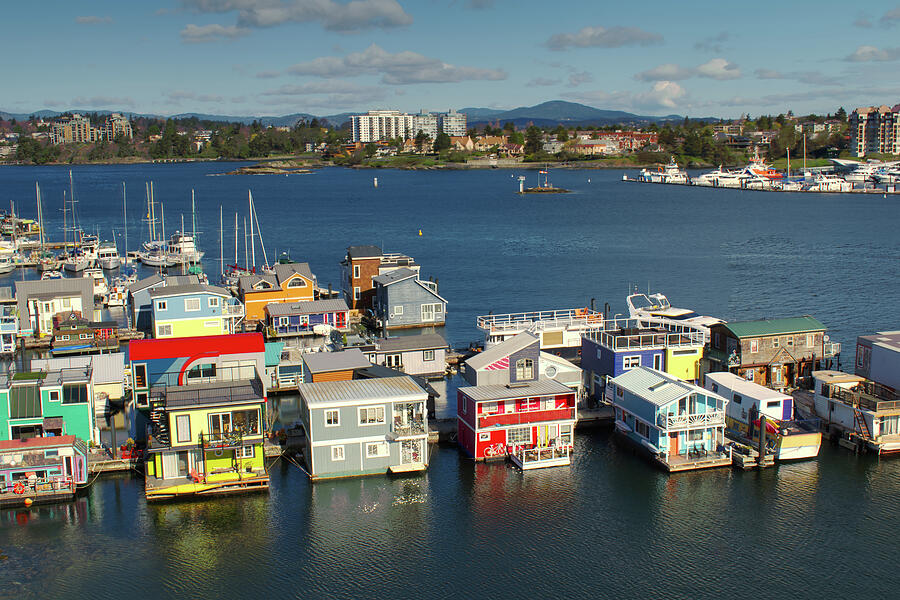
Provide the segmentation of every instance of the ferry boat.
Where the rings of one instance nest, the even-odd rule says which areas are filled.
[[[672,306],[666,296],[660,293],[646,294],[636,292],[626,297],[626,301],[630,318],[651,323],[662,323],[672,325],[682,325],[694,328],[702,332],[704,336],[704,341],[709,341],[709,328],[714,325],[726,322],[722,319],[709,316],[703,316],[689,309],[677,308]]]
[[[759,443],[762,417],[765,416],[767,447],[777,461],[795,460],[815,458],[819,452],[822,438],[817,419],[796,420],[793,397],[746,380],[738,375],[728,372],[707,373],[705,388],[728,399],[726,407],[726,436],[755,447]]]
[[[118,252],[116,244],[114,242],[104,241],[99,245],[97,253],[97,262],[102,269],[111,270],[118,268],[121,264],[121,259]]]
[[[642,182],[672,184],[690,184],[691,180],[687,173],[681,170],[678,166],[673,156],[667,165],[660,165],[656,171],[646,169],[642,169],[638,180]]]
[[[488,349],[524,331],[531,331],[541,339],[540,350],[560,355],[577,355],[581,348],[581,338],[583,334],[600,330],[603,324],[603,314],[588,308],[572,308],[565,309],[477,316],[476,327],[485,333],[484,349]]]

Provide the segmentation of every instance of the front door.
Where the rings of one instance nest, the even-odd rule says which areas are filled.
[[[674,432],[669,434],[670,438],[669,447],[669,453],[671,457],[678,454],[679,447],[678,442],[678,432]]]
[[[72,457],[66,456],[64,459],[64,473],[63,473],[66,478],[70,478],[73,476],[72,461]]]

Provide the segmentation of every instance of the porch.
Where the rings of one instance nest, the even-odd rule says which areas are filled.
[[[145,476],[145,493],[148,501],[162,500],[195,496],[258,491],[268,491],[269,479],[267,472],[263,469],[244,471],[230,469],[226,472],[212,473],[204,477],[199,475],[164,479],[149,475]]]
[[[52,503],[66,501],[73,499],[77,489],[74,481],[69,477],[51,477],[53,478],[23,479],[10,482],[0,487],[0,507],[4,508],[11,507],[24,506],[26,499],[30,499],[34,504],[45,503]]]
[[[559,466],[567,466],[571,464],[571,458],[572,446],[549,446],[545,447],[523,448],[509,452],[508,455],[512,463],[521,470],[528,470]]]
[[[685,454],[677,454],[667,455],[662,453],[654,457],[656,462],[662,466],[668,472],[673,472],[714,468],[728,466],[732,464],[731,448],[730,447],[725,451],[690,450]]]

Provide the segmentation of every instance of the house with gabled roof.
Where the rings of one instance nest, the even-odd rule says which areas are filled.
[[[408,269],[418,272],[420,267],[412,257],[399,253],[392,253],[384,252],[380,247],[372,245],[354,245],[348,247],[346,255],[341,264],[341,271],[342,291],[349,307],[354,310],[364,310],[373,308],[375,299],[373,278],[400,269]]]
[[[421,335],[407,335],[395,337],[377,339],[373,344],[361,347],[362,352],[367,355],[372,364],[391,368],[410,375],[432,378],[438,378],[443,377],[446,371],[446,353],[448,346],[447,342],[440,334],[428,333]]]
[[[376,318],[384,329],[410,328],[443,325],[445,321],[447,301],[439,295],[437,282],[420,280],[418,271],[406,268],[400,268],[372,278],[375,288],[375,299],[374,310]]]
[[[238,285],[239,296],[244,305],[246,321],[261,321],[265,319],[265,308],[267,304],[275,303],[306,302],[314,300],[316,296],[316,277],[311,271],[308,263],[281,263],[274,265],[274,273],[253,273],[241,276]]]
[[[163,286],[149,291],[152,304],[152,335],[157,338],[207,336],[237,333],[237,324],[242,320],[244,311],[241,303],[226,290],[215,286],[200,284]]]

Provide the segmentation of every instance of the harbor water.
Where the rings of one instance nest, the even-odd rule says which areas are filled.
[[[0,511],[0,598],[251,597],[369,598],[552,597],[632,598],[811,597],[892,597],[900,582],[896,567],[900,461],[855,455],[825,443],[818,460],[781,465],[761,472],[714,471],[663,475],[601,429],[578,432],[573,466],[523,474],[502,464],[473,464],[451,446],[433,446],[429,470],[422,476],[361,478],[312,484],[296,466],[280,460],[271,467],[271,493],[147,506],[139,475],[102,476],[73,504]],[[856,335],[898,328],[897,315],[884,300],[897,297],[900,250],[896,235],[900,206],[893,196],[827,194],[773,194],[674,186],[638,186],[621,183],[622,171],[553,170],[551,183],[574,191],[563,195],[519,195],[514,171],[422,171],[322,169],[305,176],[219,176],[234,164],[198,164],[73,167],[78,218],[86,230],[117,239],[123,252],[121,181],[127,182],[129,249],[146,239],[144,183],[153,180],[156,200],[165,203],[167,236],[190,218],[191,189],[195,191],[200,242],[212,280],[218,272],[220,204],[223,208],[225,260],[234,259],[234,214],[243,220],[251,188],[270,262],[281,251],[309,263],[321,286],[339,287],[339,264],[349,244],[374,244],[414,256],[450,303],[444,335],[456,347],[481,338],[473,322],[481,314],[610,304],[610,314],[625,312],[624,297],[634,285],[665,293],[674,304],[730,320],[812,314],[828,326],[831,340],[844,344],[843,364],[852,366]],[[41,184],[50,238],[62,239],[62,191],[68,189],[68,169],[60,167],[0,167],[0,207],[15,201],[18,214],[34,217],[34,181]],[[0,280],[0,287],[32,275],[18,271]]]

